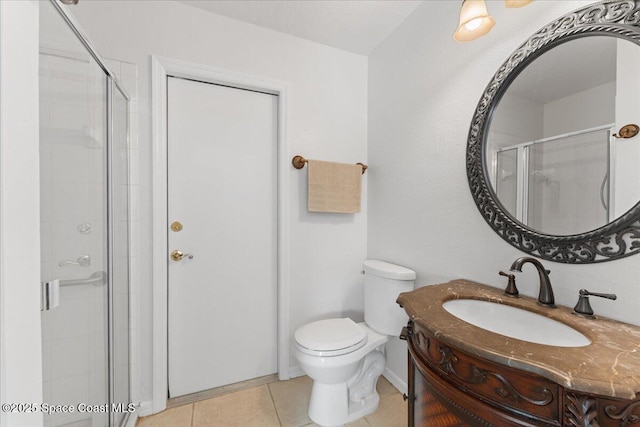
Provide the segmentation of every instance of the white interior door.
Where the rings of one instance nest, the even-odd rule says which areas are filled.
[[[277,143],[277,96],[236,88],[169,77],[167,101],[168,121],[168,247],[170,252],[178,250],[185,254],[178,262],[168,254],[168,356],[169,396],[176,397],[277,372],[277,196],[276,185]],[[177,221],[183,228],[176,232],[171,225]]]

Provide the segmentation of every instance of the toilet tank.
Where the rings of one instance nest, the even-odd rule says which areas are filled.
[[[404,267],[378,260],[365,260],[363,264],[364,268],[364,312],[366,324],[379,333],[392,336],[399,336],[402,329],[409,319],[405,312],[395,301],[401,292],[413,291],[416,275],[414,271]]]

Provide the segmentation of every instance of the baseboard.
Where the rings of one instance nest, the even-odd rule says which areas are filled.
[[[407,394],[408,392],[408,387],[405,381],[387,367],[386,366],[383,375],[400,393]]]

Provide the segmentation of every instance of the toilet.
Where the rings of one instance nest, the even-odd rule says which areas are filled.
[[[304,371],[313,381],[308,413],[312,421],[323,427],[340,426],[372,413],[377,409],[379,401],[376,384],[385,367],[384,347],[389,336],[399,336],[402,327],[406,325],[408,319],[405,313],[395,302],[399,293],[413,290],[416,275],[413,270],[379,260],[364,260],[364,322],[358,324],[349,318],[326,319],[306,324],[295,332],[295,356]]]

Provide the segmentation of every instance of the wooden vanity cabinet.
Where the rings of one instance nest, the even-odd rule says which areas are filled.
[[[610,398],[567,389],[543,377],[495,363],[471,354],[444,343],[417,324],[410,322],[402,333],[408,344],[408,390],[409,426],[423,427],[502,426],[620,427],[635,426],[640,427],[640,395],[633,400]]]

